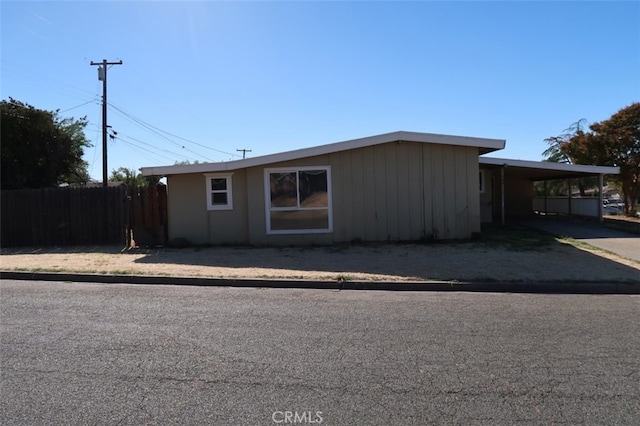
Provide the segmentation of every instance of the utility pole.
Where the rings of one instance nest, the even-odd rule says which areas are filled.
[[[247,152],[251,152],[251,150],[245,149],[238,149],[235,151],[242,152],[243,154],[243,159],[245,159],[246,153]]]
[[[122,65],[122,61],[113,62],[109,62],[105,59],[101,62],[97,62],[91,61],[90,65],[94,66],[98,65],[99,80],[103,82],[102,113],[102,139],[103,161],[103,187],[108,187],[107,166],[107,65]]]

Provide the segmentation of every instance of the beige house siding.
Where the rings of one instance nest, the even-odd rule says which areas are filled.
[[[208,242],[212,244],[246,244],[248,241],[248,230],[247,225],[248,221],[247,184],[246,170],[236,170],[232,176],[233,200],[233,210],[215,210],[207,211],[208,219],[208,232],[209,238]],[[205,184],[204,175],[203,177],[203,185]]]
[[[207,210],[206,199],[206,179],[203,173],[174,175],[168,177],[168,225],[169,239],[184,238],[195,244],[244,244],[248,242],[247,221],[247,196],[246,173],[243,169],[233,173],[232,178],[234,205],[232,210]]]
[[[334,214],[334,236],[336,241],[416,240],[433,237],[441,239],[468,238],[472,232],[479,232],[478,170],[477,149],[461,147],[402,142],[381,145],[333,154],[331,160],[333,178]]]
[[[167,184],[168,192],[167,196],[168,204],[167,210],[168,216],[168,227],[169,241],[178,238],[184,238],[193,243],[198,244],[205,244],[209,243],[208,227],[208,212],[206,204],[205,179],[203,174],[182,174],[182,175],[167,176]]]
[[[337,242],[418,240],[423,238],[450,239],[469,238],[473,232],[480,232],[480,216],[478,168],[478,148],[410,142],[393,142],[383,144],[239,170],[233,173],[233,211],[207,211],[205,199],[205,180],[202,173],[170,176],[169,211],[169,238],[184,237],[195,243],[223,244],[228,243],[247,243],[255,245],[328,244]],[[267,235],[266,224],[264,170],[272,167],[331,166],[333,233]]]

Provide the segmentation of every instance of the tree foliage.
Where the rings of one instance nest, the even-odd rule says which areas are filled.
[[[11,98],[0,102],[1,173],[1,189],[23,189],[56,186],[63,183],[76,184],[89,182],[87,164],[82,158],[85,147],[91,146],[84,134],[84,129],[88,122],[85,117],[79,119],[59,117],[58,112],[41,110]]]
[[[616,166],[620,168],[620,179],[625,205],[625,214],[629,216],[635,216],[637,202],[640,195],[640,103],[634,103],[629,106],[623,108],[606,120],[590,125],[588,132],[578,132],[567,141],[561,145],[561,150],[576,163],[584,164]]]
[[[117,169],[112,170],[111,175],[109,178],[109,181],[114,182],[122,182],[131,187],[144,187],[148,185],[159,184],[159,177],[146,177],[139,173],[135,170],[124,167],[120,167]]]
[[[553,136],[543,140],[550,146],[541,154],[545,157],[545,161],[559,163],[572,164],[572,160],[567,153],[562,150],[562,146],[570,141],[575,136],[584,133],[584,127],[586,119],[582,118],[563,131],[563,133],[557,136]]]
[[[574,137],[584,134],[586,119],[583,118],[572,124],[570,127],[564,130],[562,134],[544,139],[544,141],[550,146],[541,154],[546,157],[544,161],[558,163],[573,164],[574,162],[570,156],[562,149],[563,145],[567,143]],[[546,182],[546,186],[543,182],[535,182],[534,187],[535,194],[541,194],[554,196],[569,195],[570,188],[568,186],[567,180],[552,180]],[[597,178],[591,177],[584,177],[576,180],[577,185],[581,196],[585,196],[587,187],[597,185]],[[545,190],[546,187],[546,194],[544,194]]]

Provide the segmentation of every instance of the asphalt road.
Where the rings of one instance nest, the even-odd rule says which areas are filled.
[[[639,424],[640,411],[640,296],[350,291],[87,284],[5,280],[0,283],[1,331],[0,424],[97,424],[120,425],[159,424],[271,425],[283,424],[370,425],[415,424]]]

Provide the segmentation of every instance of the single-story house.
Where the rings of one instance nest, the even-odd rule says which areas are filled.
[[[480,231],[481,223],[494,220],[496,200],[501,200],[501,215],[505,217],[505,197],[512,197],[516,207],[521,197],[532,195],[532,183],[526,172],[544,170],[539,176],[564,176],[576,173],[618,173],[616,168],[595,168],[587,170],[563,170],[562,174],[546,168],[547,163],[487,159],[481,156],[504,148],[506,140],[399,131],[390,133],[269,155],[226,162],[141,168],[143,176],[167,176],[168,200],[168,239],[184,238],[195,244],[236,244],[269,245],[324,244],[359,241],[403,241],[425,239],[465,239]]]

